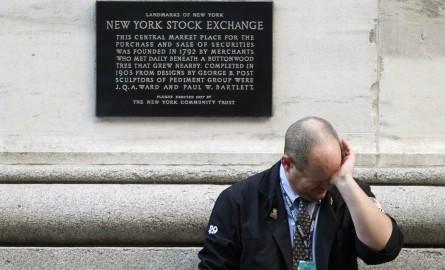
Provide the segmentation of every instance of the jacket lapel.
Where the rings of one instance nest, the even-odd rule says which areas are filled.
[[[266,213],[264,213],[267,225],[279,249],[288,269],[291,270],[291,248],[289,227],[287,219],[287,215],[279,186],[279,180],[280,182],[279,174],[280,162],[279,162],[272,167],[270,174],[264,177],[262,185],[261,192],[266,198],[264,208]],[[276,215],[272,214],[274,211]]]
[[[316,254],[316,260],[317,270],[327,270],[329,265],[329,260],[333,242],[335,238],[337,227],[337,221],[331,204],[332,198],[329,193],[322,201],[321,205],[318,220],[317,225]]]
[[[268,224],[271,231],[273,235],[275,241],[279,248],[284,260],[286,263],[288,269],[291,269],[290,263],[291,261],[291,246],[289,241],[290,237],[289,229],[287,219],[280,219],[276,221],[268,221]]]

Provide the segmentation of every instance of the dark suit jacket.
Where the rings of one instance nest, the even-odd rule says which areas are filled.
[[[233,185],[222,192],[215,203],[207,229],[211,228],[211,233],[206,232],[204,247],[199,253],[200,262],[199,269],[268,269],[291,269],[291,243],[287,216],[279,184],[279,171],[280,165],[278,161],[272,168]],[[385,248],[381,251],[374,251],[361,242],[356,235],[349,211],[339,192],[334,186],[322,201],[320,207],[316,233],[316,262],[317,270],[348,270],[357,269],[357,256],[368,264],[377,264],[393,260],[401,250],[403,236],[393,219],[393,229],[392,234]],[[374,197],[368,185],[357,181],[363,190],[370,196]],[[279,210],[277,219],[270,218],[270,214],[273,208]]]

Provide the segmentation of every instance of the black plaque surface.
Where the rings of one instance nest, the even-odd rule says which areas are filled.
[[[101,1],[96,3],[97,31],[97,83],[96,116],[271,116],[272,110],[272,2],[129,2]]]

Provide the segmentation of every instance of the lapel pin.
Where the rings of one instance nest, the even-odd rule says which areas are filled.
[[[332,207],[333,203],[333,199],[334,198],[330,197],[330,204]]]
[[[278,218],[278,212],[276,208],[275,209],[274,207],[270,213],[269,217],[275,220],[279,219]]]

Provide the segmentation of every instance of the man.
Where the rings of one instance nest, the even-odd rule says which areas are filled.
[[[403,236],[394,220],[384,213],[367,184],[352,178],[355,159],[354,152],[346,141],[340,140],[334,128],[325,120],[315,117],[308,117],[295,122],[286,132],[284,153],[280,161],[271,168],[265,171],[233,185],[221,193],[216,202],[210,218],[203,249],[199,252],[199,269],[289,269],[346,270],[357,269],[357,256],[369,264],[377,264],[393,260],[401,250]]]

